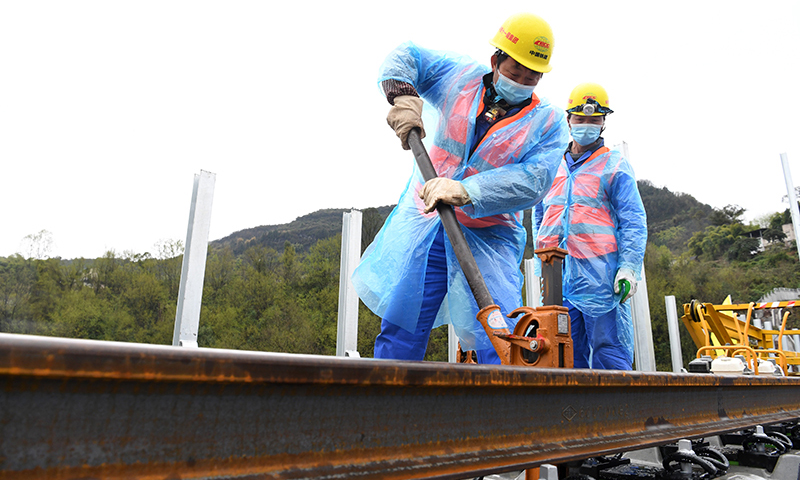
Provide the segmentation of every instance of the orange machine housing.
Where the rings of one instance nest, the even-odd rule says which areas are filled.
[[[561,287],[561,266],[567,252],[558,248],[539,249],[535,252],[542,261],[542,284],[543,300],[546,305],[539,307],[521,307],[508,314],[512,318],[520,317],[512,334],[507,328],[495,329],[490,326],[489,316],[500,309],[497,305],[487,306],[478,313],[477,319],[483,326],[503,365],[528,366],[551,368],[570,368],[574,366],[568,308],[561,305],[562,296]],[[458,359],[459,363],[476,363],[472,352],[462,352],[459,345]]]

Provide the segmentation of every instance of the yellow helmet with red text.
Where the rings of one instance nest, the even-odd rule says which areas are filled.
[[[553,36],[552,29],[546,21],[537,15],[526,13],[519,13],[508,18],[499,29],[495,36],[490,40],[490,44],[506,53],[520,64],[533,71],[545,73],[550,72],[552,68],[549,64],[553,48]]]
[[[609,107],[608,94],[604,88],[598,84],[594,83],[582,83],[574,88],[569,97],[568,104],[566,109],[567,113],[582,116],[604,116],[613,112]]]

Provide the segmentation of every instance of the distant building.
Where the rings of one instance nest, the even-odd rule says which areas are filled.
[[[755,238],[759,240],[759,245],[757,249],[750,253],[755,253],[764,251],[765,247],[771,243],[765,240],[762,235],[766,228],[761,228],[743,233],[741,236],[749,238]]]
[[[793,225],[790,223],[782,225],[782,227],[783,232],[786,236],[785,243],[786,243],[788,247],[791,243],[791,242],[796,240],[795,234],[794,232]]]
[[[788,301],[793,300],[800,299],[800,289],[794,289],[778,287],[773,289],[772,291],[758,299],[757,303],[773,302]]]
[[[763,251],[767,246],[776,244],[778,241],[770,241],[763,238],[763,232],[768,229],[764,228],[760,228],[742,234],[742,236],[749,238],[755,238],[759,240],[759,246],[754,253]],[[782,243],[787,247],[790,247],[792,242],[795,241],[795,236],[793,227],[791,223],[782,225],[782,230],[786,237]]]

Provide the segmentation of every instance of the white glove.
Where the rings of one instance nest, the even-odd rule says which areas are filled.
[[[628,293],[621,299],[620,303],[623,303],[633,296],[637,290],[637,283],[634,272],[630,269],[626,268],[622,268],[618,270],[614,280],[614,292],[618,294],[621,292],[620,286],[620,282],[628,282],[630,289]]]
[[[417,127],[420,129],[420,138],[425,138],[425,133],[421,116],[423,108],[423,99],[412,95],[403,95],[394,98],[394,104],[387,117],[387,122],[394,130],[396,134],[401,140],[402,148],[406,150],[410,150],[407,138],[411,129]]]
[[[423,199],[425,206],[424,213],[428,213],[435,209],[437,203],[441,201],[443,203],[455,206],[461,206],[472,203],[468,193],[460,182],[448,178],[438,177],[426,182],[423,188],[419,193],[419,197]]]

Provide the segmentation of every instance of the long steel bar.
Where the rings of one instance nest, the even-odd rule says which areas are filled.
[[[474,258],[473,254],[457,219],[455,210],[449,205],[439,202],[436,207],[446,234],[450,241],[459,264],[480,310],[495,304],[495,303]],[[413,128],[409,133],[407,139],[416,161],[417,166],[424,180],[426,181],[439,177],[421,140],[419,128]]]
[[[171,347],[0,334],[0,479],[33,478],[148,478],[403,479],[428,478],[456,479],[621,451],[800,417],[800,379],[782,377],[723,377],[714,375],[595,371],[389,361]]]

